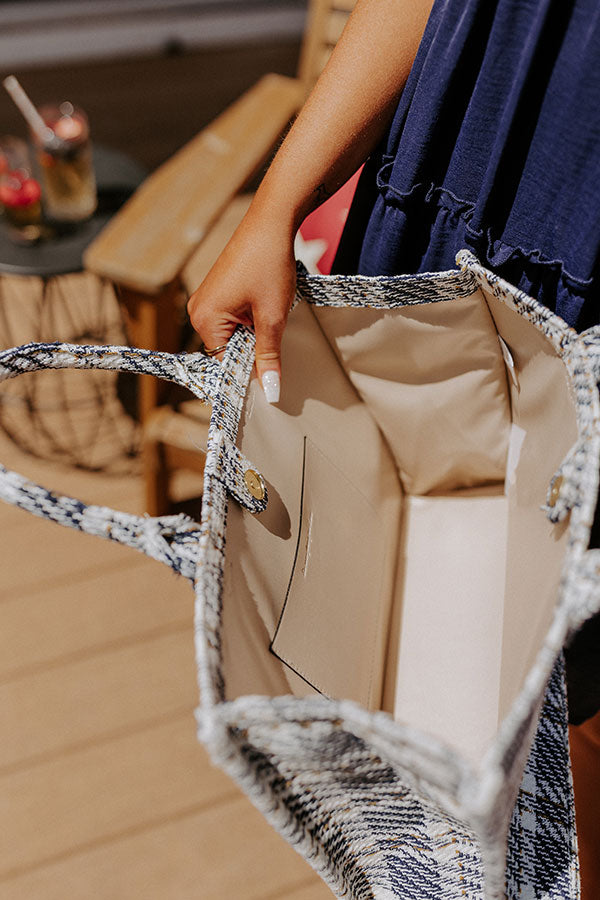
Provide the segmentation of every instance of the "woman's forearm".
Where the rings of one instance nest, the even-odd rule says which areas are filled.
[[[385,132],[407,78],[428,18],[433,0],[359,0],[329,61],[305,105],[278,152],[256,195],[255,204],[262,215],[271,214],[288,221],[291,230],[295,232],[306,215],[337,190],[354,172],[367,157]]]
[[[246,215],[202,284],[191,296],[187,305],[191,323],[211,350],[225,345],[238,324],[254,328],[256,339],[256,368],[264,386],[270,385],[267,399],[275,401],[279,394],[281,340],[294,293],[296,272],[293,248],[296,232],[304,217],[347,180],[371,152],[385,131],[414,60],[433,0],[359,0],[331,58],[267,172]]]

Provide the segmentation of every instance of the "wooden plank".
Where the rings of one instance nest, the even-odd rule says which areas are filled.
[[[113,479],[100,473],[93,475],[95,482],[91,484],[80,470],[67,468],[57,464],[53,467],[47,463],[39,466],[39,461],[29,458],[23,466],[18,459],[16,465],[8,465],[7,468],[19,472],[29,480],[41,485],[54,493],[78,498],[87,504],[104,506],[134,514],[142,515],[144,511],[141,481],[138,473],[131,473],[127,479]],[[0,520],[10,523],[10,527],[17,527],[21,524],[28,525],[37,519],[33,514],[0,500]]]
[[[203,460],[206,454],[210,416],[210,407],[197,401],[193,407],[191,403],[185,405],[191,413],[183,414],[166,407],[161,408],[153,414],[144,432],[144,440],[153,443],[163,443],[191,451],[196,451]],[[197,414],[193,415],[196,408]]]
[[[98,843],[117,839],[130,831],[153,827],[194,807],[206,807],[239,794],[238,789],[228,777],[211,765],[205,752],[197,740],[194,715],[191,709],[186,715],[96,746],[92,746],[10,775],[0,779],[0,827],[4,836],[0,867],[0,878],[85,850]]]
[[[272,830],[244,797],[206,809],[194,810],[154,828],[124,836],[121,840],[96,846],[87,851],[43,866],[0,884],[0,900],[62,900],[66,897],[111,900],[122,898],[133,900],[260,900],[291,896],[289,892],[312,876],[307,863]]]
[[[203,476],[205,456],[210,418],[210,406],[197,401],[188,401],[180,405],[190,414],[182,414],[167,406],[159,408],[152,413],[145,424],[143,435],[143,464],[146,487],[146,505],[151,515],[163,515],[168,513],[170,508],[170,489],[171,473],[181,469],[191,469]],[[202,495],[202,482],[197,482],[198,486],[195,494],[188,494],[187,497]]]
[[[166,628],[192,626],[193,588],[187,579],[173,577],[172,571],[162,564],[133,553],[126,566],[103,565],[93,574],[83,574],[71,584],[63,582],[52,587],[42,585],[26,593],[15,586],[12,596],[0,605],[0,682],[24,676],[28,671],[49,663],[55,664],[65,657],[70,659],[127,641],[138,640]]]
[[[126,475],[107,475],[102,472],[90,472],[32,456],[19,448],[4,434],[0,431],[0,461],[4,466],[53,491],[76,497],[87,503],[109,506],[133,513],[143,513],[143,495],[141,479],[131,476],[136,474],[133,469]],[[13,511],[13,507],[0,502],[0,518],[8,511]],[[17,512],[20,518],[28,514]],[[31,516],[26,520],[31,521]]]
[[[84,261],[88,270],[145,293],[152,294],[173,281],[194,249],[222,210],[261,164],[301,101],[302,90],[296,80],[274,75],[264,77],[211,124],[149,178],[86,251]]]
[[[333,52],[334,48],[326,45],[322,45],[319,56],[320,70],[324,69],[328,62]]]
[[[140,727],[145,723],[192,708],[197,702],[197,692],[192,629],[185,628],[137,643],[102,652],[0,685],[0,711],[3,738],[0,748],[0,770],[21,767]]]
[[[330,12],[331,0],[311,0],[309,7],[304,39],[302,46],[299,65],[299,76],[304,86],[305,94],[309,93],[318,77],[322,68],[321,61],[321,52]]]
[[[6,467],[21,473],[25,478],[43,486],[55,494],[78,498],[86,504],[108,507],[141,516],[144,512],[143,497],[139,473],[133,472],[125,479],[120,476],[114,479],[102,473],[87,474],[81,470],[39,460],[29,457],[23,465],[17,460],[17,465]],[[32,514],[12,505],[2,502],[0,516],[17,514],[20,521],[32,522]]]
[[[350,13],[356,4],[356,0],[311,0],[309,7],[309,15],[301,55],[299,73],[307,94],[311,90],[328,60],[334,47],[342,32]]]
[[[159,294],[151,296],[144,293],[123,287],[119,292],[120,299],[123,305],[129,344],[146,349],[158,349],[168,352],[177,352],[179,348],[180,322],[182,317],[185,299],[177,281],[174,281],[162,288]],[[159,384],[162,380],[154,377],[153,381]]]
[[[184,470],[176,470],[171,473],[170,488],[170,494],[174,502],[194,500],[201,498],[203,487],[203,477],[196,472]],[[199,518],[200,512],[200,502],[190,504],[186,507],[189,515],[194,518]]]
[[[2,573],[0,583],[0,601],[9,601],[27,597],[29,592],[60,586],[67,589],[71,583],[75,592],[84,577],[93,577],[112,568],[120,570],[136,564],[145,558],[131,548],[65,527],[34,516],[28,512],[0,504],[0,523],[3,535],[0,550],[0,561]]]
[[[334,46],[341,36],[349,17],[349,13],[344,10],[333,10],[328,17],[324,39],[327,44]]]
[[[232,200],[210,230],[188,262],[182,272],[182,281],[186,289],[190,294],[199,286],[206,276],[231,237],[244,216],[252,200],[252,194],[241,194]]]
[[[169,485],[169,472],[165,462],[163,447],[160,443],[152,441],[146,438],[142,447],[146,503],[149,513],[153,516],[168,515],[170,508]],[[159,410],[155,410],[149,417],[146,426],[151,422]]]
[[[154,297],[123,286],[119,292],[126,314],[129,343],[136,347],[174,353],[180,350],[180,342],[181,324],[183,320],[182,307],[184,300],[178,281],[173,281],[161,289]],[[137,380],[138,390],[137,406],[139,419],[143,424],[150,413],[163,399],[168,391],[170,382],[150,375],[140,375]]]

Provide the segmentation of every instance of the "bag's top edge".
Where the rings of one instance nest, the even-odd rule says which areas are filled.
[[[468,269],[410,275],[375,276],[353,275],[309,275],[302,265],[298,263],[297,298],[318,306],[371,308],[388,309],[469,297],[477,291],[478,284],[476,279]]]

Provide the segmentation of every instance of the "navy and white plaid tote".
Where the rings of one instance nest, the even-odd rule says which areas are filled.
[[[298,275],[298,297],[284,337],[285,385],[279,406],[270,406],[252,377],[254,337],[238,329],[220,362],[199,354],[177,356],[115,347],[32,345],[0,353],[1,378],[45,367],[109,368],[149,373],[181,383],[212,406],[200,523],[183,516],[154,519],[132,516],[57,496],[4,469],[0,477],[2,498],[64,524],[129,544],[189,577],[196,592],[196,647],[201,700],[197,715],[199,735],[217,763],[237,780],[269,821],[316,868],[336,896],[348,900],[500,900],[573,900],[579,896],[577,850],[567,737],[562,648],[577,628],[600,608],[600,551],[588,548],[597,497],[600,447],[600,328],[579,335],[552,313],[487,271],[464,250],[456,272],[382,278]]]

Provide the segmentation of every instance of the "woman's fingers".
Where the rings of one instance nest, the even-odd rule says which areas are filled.
[[[256,368],[267,402],[277,403],[280,397],[281,375],[281,344],[290,308],[295,294],[296,280],[295,258],[290,254],[274,286],[270,288],[270,295],[262,297],[260,302],[253,304],[252,313],[256,338]]]
[[[254,329],[256,337],[256,370],[267,400],[273,404],[279,401],[281,380],[281,343],[289,309],[295,293],[296,270],[292,243],[283,240],[278,233],[244,220],[201,285],[191,296],[188,303],[188,312],[192,324],[209,352],[216,351],[215,356],[220,357],[223,347],[240,324]]]
[[[208,354],[221,358],[222,354],[238,323],[230,318],[227,314],[213,306],[206,298],[206,291],[201,287],[190,296],[187,306],[188,314],[193,327],[200,337]]]
[[[242,315],[221,311],[215,303],[205,302],[202,290],[198,290],[189,298],[188,311],[192,325],[201,337],[207,353],[220,359],[226,345],[238,324],[247,324],[253,326],[256,337],[256,370],[268,402],[275,403],[279,401],[281,378],[281,343],[286,322],[289,303],[287,296],[268,304],[262,299],[247,303],[248,311]]]
[[[256,370],[266,398],[269,403],[278,403],[280,395],[281,375],[281,342],[287,318],[284,311],[278,315],[266,316],[257,310],[254,320],[256,339]]]

